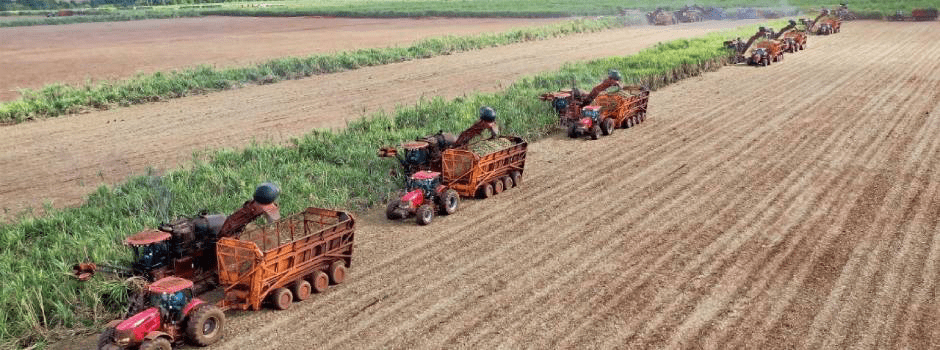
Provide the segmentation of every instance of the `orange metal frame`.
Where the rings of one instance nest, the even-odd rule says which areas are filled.
[[[219,306],[225,308],[258,310],[266,296],[272,291],[313,274],[316,270],[325,271],[335,261],[344,259],[348,267],[351,260],[354,236],[354,219],[347,213],[348,220],[340,221],[340,212],[312,207],[300,213],[254,230],[246,230],[240,239],[226,238],[219,240],[217,248],[219,280],[225,287],[225,297]]]
[[[444,182],[462,196],[467,197],[472,197],[482,185],[504,176],[508,176],[514,170],[522,172],[524,167],[527,144],[524,140],[518,137],[503,137],[513,142],[513,146],[482,156],[482,157],[466,149],[450,149],[444,152],[442,156]]]

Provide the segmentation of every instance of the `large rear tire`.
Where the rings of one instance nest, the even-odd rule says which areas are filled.
[[[271,299],[275,308],[279,310],[284,310],[289,309],[291,305],[293,300],[293,296],[290,290],[282,287],[275,290],[272,294]]]
[[[441,198],[441,202],[440,204],[441,208],[440,213],[443,215],[447,215],[452,214],[458,210],[459,204],[459,195],[456,191],[452,189],[447,189]]]
[[[416,222],[420,225],[427,225],[431,223],[434,215],[434,210],[429,204],[425,204],[416,209]]]
[[[172,345],[167,338],[158,338],[151,340],[145,340],[138,349],[140,350],[172,350]]]
[[[210,304],[203,304],[196,309],[191,315],[187,324],[186,331],[187,335],[192,342],[200,346],[207,346],[215,343],[222,338],[225,319],[224,312],[219,308]]]
[[[397,220],[402,218],[399,211],[398,212],[398,207],[401,201],[400,199],[395,199],[397,200],[390,201],[387,206],[386,211],[386,215],[388,219],[393,220]]]
[[[606,136],[611,135],[614,129],[614,120],[611,118],[605,118],[601,123],[601,128],[602,134]]]

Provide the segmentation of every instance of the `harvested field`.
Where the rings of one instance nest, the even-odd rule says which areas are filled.
[[[466,200],[458,213],[425,227],[385,220],[378,209],[360,219],[355,257],[348,282],[287,310],[233,314],[224,341],[210,349],[279,348],[383,348],[806,348],[927,349],[940,347],[940,235],[940,92],[940,32],[935,24],[850,22],[839,35],[811,38],[810,48],[768,68],[730,67],[653,92],[647,122],[593,142],[558,137],[529,145],[525,185],[484,201]]]
[[[5,164],[0,179],[6,185],[0,191],[11,214],[49,199],[56,206],[75,204],[102,183],[115,183],[153,167],[160,171],[190,160],[193,151],[209,148],[244,146],[251,139],[281,141],[304,134],[313,128],[341,127],[364,113],[393,108],[398,104],[413,104],[422,97],[440,96],[453,97],[472,92],[498,90],[523,75],[560,68],[563,62],[634,53],[658,42],[759,22],[755,21],[705,22],[682,26],[628,28],[513,45],[362,69],[263,86],[257,86],[157,103],[14,125],[0,128],[0,163]]]
[[[301,17],[292,18],[207,17],[64,25],[0,28],[0,62],[4,62],[4,69],[0,71],[0,101],[13,99],[19,96],[16,88],[36,88],[55,82],[81,83],[88,79],[117,79],[131,76],[138,72],[148,73],[202,64],[225,66],[245,64],[285,56],[296,56],[372,47],[384,47],[409,44],[418,39],[451,34],[462,35],[509,30],[513,28],[557,22],[565,19],[365,19]]]

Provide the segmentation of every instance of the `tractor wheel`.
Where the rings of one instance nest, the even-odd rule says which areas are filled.
[[[151,340],[146,340],[140,345],[139,350],[172,350],[172,345],[168,339],[160,337],[162,338],[158,338]]]
[[[592,140],[597,140],[600,132],[598,127],[595,125],[596,126],[592,127],[590,136]]]
[[[398,207],[401,201],[399,198],[388,203],[386,210],[386,215],[388,219],[393,220],[397,220],[402,218],[402,216],[398,209]]]
[[[313,275],[311,279],[312,288],[314,292],[318,293],[322,293],[326,292],[329,286],[330,282],[328,275],[325,272],[317,270]]]
[[[614,120],[610,118],[605,118],[601,123],[601,128],[602,134],[606,136],[611,135],[615,127],[614,124]]]
[[[452,214],[458,210],[459,204],[459,195],[456,191],[452,189],[447,189],[441,199],[440,207],[441,207],[440,213],[443,215],[447,215]]]
[[[187,322],[186,332],[189,339],[198,346],[207,346],[215,343],[220,340],[223,334],[223,329],[225,321],[225,316],[223,311],[219,308],[210,304],[203,304],[194,311]]]
[[[311,289],[312,289],[311,285],[308,281],[304,280],[298,280],[293,284],[292,291],[298,301],[303,301],[309,298],[311,294]]]
[[[346,275],[346,261],[341,259],[336,261],[331,264],[329,272],[329,277],[333,284],[341,284],[345,281]]]
[[[97,345],[97,349],[100,350],[104,349],[108,345],[114,343],[114,339],[115,327],[108,327],[99,335]]]
[[[284,310],[289,309],[293,300],[293,296],[290,290],[282,287],[275,290],[272,294],[271,299],[275,308],[279,310]]]
[[[426,225],[430,224],[433,218],[434,214],[433,208],[429,205],[425,204],[416,209],[416,222],[420,225]]]
[[[500,179],[496,179],[498,180],[493,181],[494,194],[498,194],[502,193],[505,188],[503,183]]]
[[[506,190],[510,189],[514,187],[514,183],[511,177],[506,176],[502,178],[503,186],[504,186],[504,190]]]
[[[522,181],[522,175],[520,171],[516,170],[510,173],[510,177],[512,180],[515,186],[520,186]]]
[[[574,138],[578,137],[577,130],[576,132],[576,127],[573,123],[572,125],[569,125],[568,129],[567,134],[569,138]]]

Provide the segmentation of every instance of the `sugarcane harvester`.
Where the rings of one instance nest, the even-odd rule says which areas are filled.
[[[605,92],[612,87],[623,89],[621,81],[622,77],[619,71],[609,69],[607,78],[595,87],[586,95],[575,86],[570,90],[563,90],[540,95],[540,100],[549,101],[559,117],[559,124],[563,127],[567,128],[569,137],[589,136],[593,139],[597,139],[598,135],[602,134],[606,135],[610,133],[601,130],[602,124],[601,115],[592,109],[585,110],[600,94]],[[608,125],[610,131],[615,125]],[[583,114],[587,110],[587,115]]]
[[[731,59],[731,63],[735,64],[740,63],[749,62],[749,59],[745,55],[747,51],[759,38],[766,37],[768,32],[765,27],[761,26],[757,32],[745,42],[738,38],[734,40],[724,42],[726,48],[734,50],[734,54]]]
[[[489,107],[482,107],[479,114],[479,120],[469,128],[457,135],[440,131],[436,134],[418,138],[414,141],[404,143],[400,146],[404,152],[400,152],[394,147],[380,147],[377,156],[382,157],[396,158],[402,167],[406,181],[415,173],[423,171],[441,172],[441,154],[448,149],[465,147],[470,141],[479,136],[485,131],[489,131],[491,139],[498,137],[499,131],[495,111]]]
[[[172,222],[163,224],[156,229],[147,229],[127,237],[124,243],[133,250],[134,260],[129,267],[106,265],[99,268],[105,272],[110,272],[123,277],[138,277],[149,283],[170,276],[181,277],[193,282],[193,288],[197,294],[211,289],[217,284],[217,278],[215,249],[218,239],[228,237],[237,237],[246,226],[256,219],[263,216],[269,221],[277,220],[279,216],[279,208],[275,202],[280,193],[276,185],[269,183],[264,183],[257,187],[252,200],[247,201],[231,215],[201,213],[193,218],[179,218]],[[145,306],[144,295],[141,290],[131,290],[130,304],[126,315],[132,315]],[[75,267],[77,277],[81,278],[95,271],[81,271],[83,263]],[[146,290],[146,285],[141,285],[140,289]]]
[[[791,53],[804,49],[806,41],[806,34],[795,29],[797,24],[794,20],[790,20],[788,26],[783,28],[770,39],[780,41],[783,51]]]

